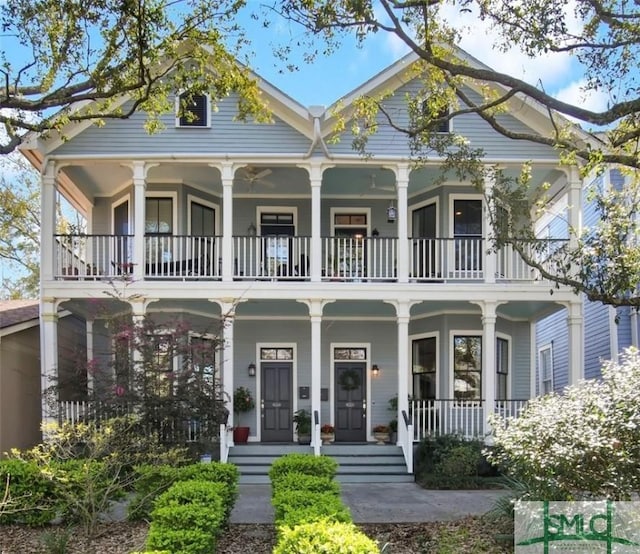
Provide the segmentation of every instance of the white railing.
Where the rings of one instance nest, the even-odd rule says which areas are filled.
[[[330,280],[355,281],[387,281],[396,279],[397,251],[397,238],[389,237],[323,237],[322,259],[323,277]]]
[[[221,265],[220,261],[221,251],[221,238],[211,236],[159,235],[145,236],[145,276],[152,278],[202,278],[217,279],[221,277]]]
[[[421,281],[464,280],[478,280],[483,278],[483,268],[485,264],[485,253],[483,249],[484,240],[476,237],[468,238],[416,238],[410,239],[409,250],[409,271],[411,279]]]
[[[320,419],[318,411],[314,409],[314,418],[312,431],[313,435],[313,439],[312,441],[314,453],[315,456],[319,456],[321,452],[321,446],[322,442],[321,437],[321,432]]]
[[[94,235],[67,234],[63,235],[55,235],[55,259],[54,276],[59,279],[65,279],[108,278],[131,272],[132,260],[133,236],[127,235]]]
[[[403,427],[403,431],[401,441],[401,446],[404,456],[407,469],[407,473],[412,474],[413,472],[413,452],[414,430],[414,426],[406,412],[407,411],[401,410],[402,420],[401,424]]]
[[[236,236],[234,240],[234,277],[242,279],[277,279],[306,280],[310,279],[310,237],[272,236]]]
[[[411,420],[414,426],[414,440],[418,441],[427,436],[432,435],[453,434],[467,438],[483,438],[487,432],[486,423],[485,402],[478,400],[437,399],[439,400],[415,400],[410,403]],[[528,400],[523,399],[495,400],[494,413],[504,418],[511,418],[518,417],[527,404]]]
[[[220,451],[220,462],[226,463],[228,460],[229,453],[232,442],[232,439],[230,438],[231,432],[229,428],[226,423],[221,423],[219,429]]]

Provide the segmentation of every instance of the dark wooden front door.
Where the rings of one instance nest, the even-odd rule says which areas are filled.
[[[335,367],[335,407],[336,413],[335,438],[336,442],[366,442],[366,364],[362,362],[336,362]]]
[[[292,403],[292,362],[262,362],[261,367],[262,392],[261,419],[262,423],[261,438],[262,442],[289,442],[293,440],[292,419],[291,407]]]

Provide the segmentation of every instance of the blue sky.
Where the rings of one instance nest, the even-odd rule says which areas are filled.
[[[255,55],[252,59],[253,69],[264,78],[305,106],[318,104],[327,106],[354,89],[407,53],[408,49],[398,38],[381,32],[369,38],[361,49],[357,47],[353,39],[348,40],[333,56],[320,58],[311,66],[303,63],[300,55],[293,58],[299,65],[300,71],[293,73],[285,71],[281,73],[277,68],[271,44],[301,35],[302,31],[293,24],[280,20],[267,29],[248,17],[248,13],[259,8],[259,0],[249,0],[247,9],[240,20],[249,29]],[[517,49],[501,52],[494,48],[495,33],[472,13],[460,14],[447,6],[445,13],[446,18],[461,29],[463,37],[460,46],[482,62],[497,70],[523,78],[533,84],[537,84],[561,99],[573,103],[579,103],[587,108],[602,109],[608,100],[603,95],[585,96],[580,89],[583,82],[580,68],[576,60],[565,54],[540,56],[532,60]],[[565,7],[567,14],[573,13],[574,0],[567,0]],[[569,15],[569,24],[579,28],[580,23]]]

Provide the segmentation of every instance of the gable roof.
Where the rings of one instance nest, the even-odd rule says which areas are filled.
[[[0,300],[0,329],[6,329],[10,327],[30,322],[37,323],[39,319],[39,300]]]

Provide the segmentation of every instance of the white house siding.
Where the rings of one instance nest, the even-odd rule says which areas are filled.
[[[275,116],[272,124],[244,123],[233,120],[237,112],[235,98],[231,97],[219,103],[219,111],[211,114],[211,128],[176,128],[174,115],[168,114],[160,118],[166,128],[154,134],[147,133],[143,127],[147,118],[145,113],[137,113],[125,120],[107,120],[103,127],[92,126],[83,132],[81,140],[72,140],[61,145],[54,153],[61,155],[73,155],[130,154],[134,153],[165,154],[187,153],[191,154],[236,153],[305,153],[311,144],[310,140]]]
[[[515,141],[499,135],[481,118],[473,114],[467,114],[452,118],[452,131],[465,136],[473,148],[482,148],[488,158],[542,159],[556,159],[557,153],[551,148],[524,141]],[[409,150],[406,135],[392,129],[381,114],[378,118],[379,128],[376,134],[369,138],[367,150],[373,154],[403,156],[409,155]],[[413,81],[397,90],[394,96],[385,101],[385,107],[401,126],[407,123],[405,94],[414,93],[420,88],[418,81]],[[341,134],[339,143],[329,148],[337,154],[353,154],[351,143],[353,138],[349,131]],[[510,115],[502,115],[497,117],[501,124],[514,131],[532,133],[534,132]],[[479,95],[468,88],[466,92],[473,101],[480,101]]]

